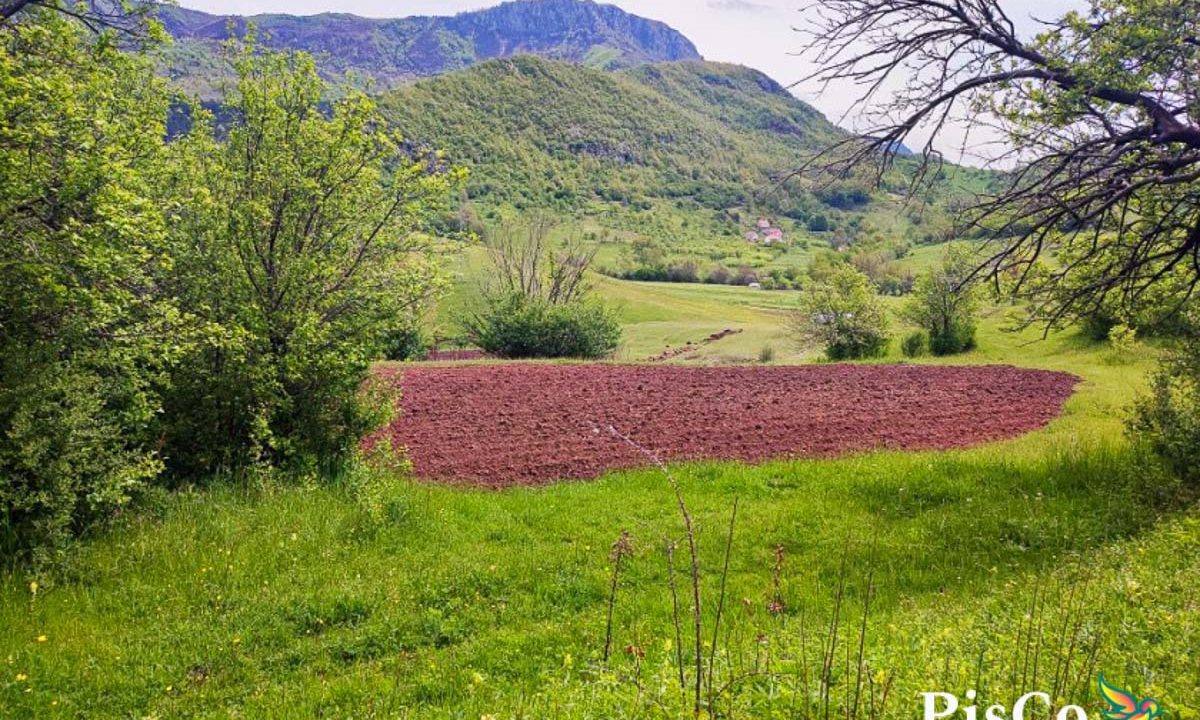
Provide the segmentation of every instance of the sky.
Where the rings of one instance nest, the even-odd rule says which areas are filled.
[[[706,59],[745,65],[763,71],[847,129],[855,129],[855,116],[846,114],[856,97],[856,88],[849,85],[832,86],[820,94],[816,83],[799,83],[812,68],[797,55],[803,40],[794,28],[802,22],[801,11],[810,0],[601,0],[637,15],[666,22],[689,38]],[[247,15],[268,12],[303,14],[342,12],[381,18],[421,15],[448,15],[500,4],[497,0],[179,0],[182,6],[216,13]],[[1001,5],[1024,33],[1036,29],[1036,18],[1055,18],[1070,9],[1085,7],[1085,0],[1000,0]],[[981,165],[992,152],[977,133],[977,142],[968,143],[967,157],[961,155],[963,133],[957,130],[946,134],[939,148],[952,160]]]

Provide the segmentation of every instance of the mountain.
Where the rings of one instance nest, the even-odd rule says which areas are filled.
[[[316,56],[324,77],[337,81],[348,71],[384,90],[407,81],[460,69],[491,59],[527,54],[610,69],[654,62],[701,59],[690,40],[666,24],[635,16],[616,7],[585,0],[518,0],[487,9],[448,17],[413,17],[394,19],[370,19],[347,14],[220,16],[172,6],[161,6],[156,13],[175,42],[164,57],[164,71],[180,85],[204,96],[211,95],[213,80],[223,74],[217,58],[220,43],[231,35],[242,36],[250,26],[255,26],[261,43],[269,47],[303,50]]]

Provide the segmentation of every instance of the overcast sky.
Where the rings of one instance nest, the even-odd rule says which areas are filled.
[[[791,85],[801,79],[809,68],[795,53],[802,41],[793,28],[801,21],[800,10],[809,0],[606,0],[640,16],[664,21],[689,37],[706,59],[743,64],[763,71],[785,85]],[[306,14],[325,12],[344,12],[373,17],[401,17],[415,15],[446,15],[500,4],[497,0],[181,0],[180,5],[210,12],[244,15],[267,12]],[[1001,0],[1001,4],[1024,31],[1032,31],[1036,26],[1033,17],[1053,18],[1072,8],[1085,7],[1085,0]],[[820,96],[813,84],[793,87],[793,92],[845,127],[853,128],[854,120],[843,116],[853,97],[854,87],[833,87]],[[957,152],[949,147],[956,138],[950,136],[942,150],[957,157]],[[967,157],[961,159],[976,165],[979,159]]]

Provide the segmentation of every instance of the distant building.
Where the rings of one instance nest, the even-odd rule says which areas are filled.
[[[758,233],[753,231],[749,231],[744,235],[744,239],[748,242],[752,243],[756,243],[759,241],[760,237]]]
[[[765,242],[769,244],[775,242],[782,242],[784,238],[783,231],[779,228],[772,227],[765,231]]]
[[[760,217],[757,223],[757,227],[761,230],[766,230],[772,227],[771,221],[768,218]]]

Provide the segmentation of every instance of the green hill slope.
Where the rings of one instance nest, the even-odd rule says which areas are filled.
[[[744,67],[699,61],[652,64],[613,73],[524,55],[485,63],[467,70],[422,80],[386,93],[380,100],[385,113],[415,146],[445,149],[451,161],[470,167],[467,221],[491,222],[504,215],[543,209],[570,220],[571,229],[602,241],[601,263],[613,266],[647,261],[630,256],[632,245],[663,262],[692,261],[701,266],[776,268],[803,265],[812,251],[833,245],[898,246],[937,239],[946,216],[935,207],[953,194],[979,185],[986,178],[976,171],[950,167],[936,195],[934,208],[906,207],[887,190],[873,193],[866,182],[843,181],[837,188],[813,193],[797,184],[776,188],[778,177],[798,166],[804,156],[842,136],[841,130],[762,73]],[[763,216],[784,233],[785,242],[769,248],[744,240]],[[905,180],[898,170],[891,189],[898,192]]]

